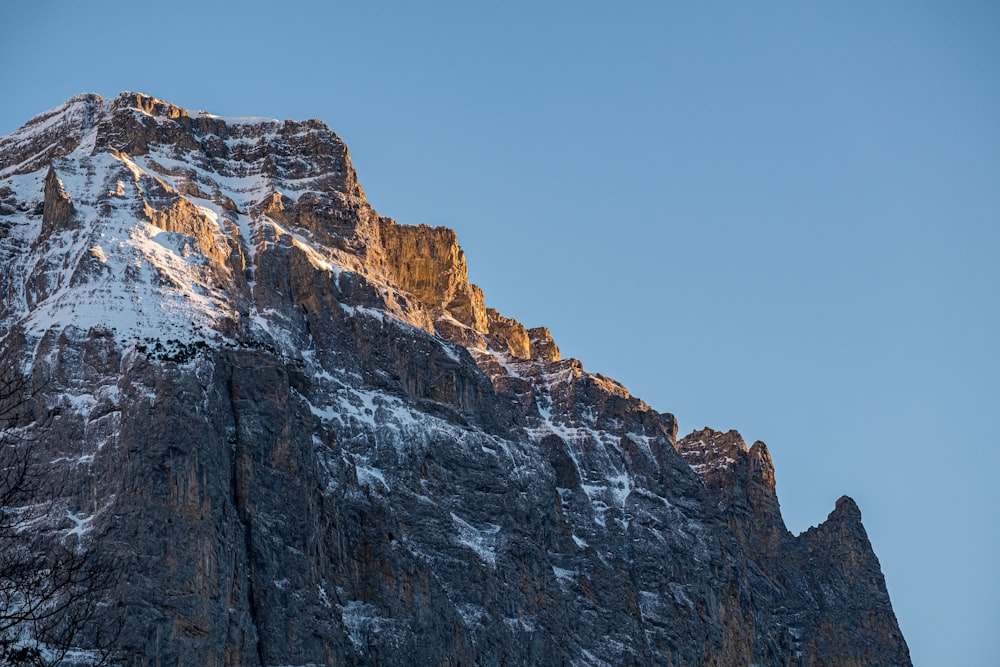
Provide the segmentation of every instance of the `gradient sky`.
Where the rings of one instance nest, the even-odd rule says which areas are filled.
[[[530,326],[549,325],[564,354],[619,380],[656,409],[676,413],[683,433],[706,425],[766,441],[775,461],[779,496],[788,526],[796,533],[823,520],[843,493],[858,500],[916,666],[996,665],[995,635],[1000,628],[1000,450],[995,425],[1000,408],[1000,4],[990,1],[671,2],[256,2],[34,2],[5,4],[0,12],[0,135],[79,92],[143,91],[184,106],[221,114],[323,119],[346,140],[372,206],[401,222],[454,227],[488,304]]]

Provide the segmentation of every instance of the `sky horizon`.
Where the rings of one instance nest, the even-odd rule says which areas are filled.
[[[676,414],[682,435],[705,426],[766,442],[773,457],[782,512],[795,534],[823,521],[843,494],[858,501],[915,666],[991,664],[993,631],[1000,626],[998,447],[992,425],[1000,405],[1000,297],[1000,7],[987,2],[849,2],[826,6],[787,3],[635,3],[623,8],[597,3],[511,3],[478,7],[445,1],[431,6],[298,2],[212,6],[184,1],[152,11],[115,1],[72,6],[45,0],[7,10],[0,34],[5,103],[0,110],[0,136],[78,93],[138,90],[185,107],[224,115],[323,120],[345,140],[368,200],[378,212],[405,224],[445,225],[455,230],[488,305],[528,326],[548,326],[564,355],[581,359],[586,369],[615,378],[655,409]]]

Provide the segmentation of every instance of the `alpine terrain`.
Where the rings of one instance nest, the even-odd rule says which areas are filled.
[[[485,306],[482,291],[468,282],[465,258],[449,228],[400,225],[372,210],[359,184],[344,142],[321,122],[219,117],[128,91],[109,101],[91,93],[75,97],[0,140],[0,330],[3,362],[27,373],[34,389],[24,445],[57,483],[44,487],[45,539],[88,545],[115,558],[120,576],[103,598],[97,614],[122,619],[120,660],[130,665],[222,666],[393,665],[907,665],[911,662],[856,503],[843,496],[823,523],[795,537],[785,528],[776,495],[771,457],[761,441],[748,446],[737,433],[702,430],[678,439],[674,416],[655,411],[616,382],[562,357],[547,328],[530,328]],[[90,660],[85,631],[65,664]]]

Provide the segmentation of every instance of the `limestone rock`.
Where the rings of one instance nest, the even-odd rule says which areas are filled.
[[[535,327],[527,331],[532,352],[535,357],[548,362],[556,362],[561,360],[559,349],[552,337],[548,328],[544,327]]]
[[[55,170],[50,164],[45,180],[42,208],[42,224],[39,239],[43,240],[47,239],[55,232],[66,229],[70,224],[76,212],[72,200],[66,192]]]
[[[82,94],[74,97],[63,104],[40,114],[11,134],[0,138],[0,179],[11,175],[32,173],[45,168],[54,160],[65,155],[78,148],[85,135],[91,131],[104,102],[99,96],[92,94]]]
[[[707,428],[695,432],[678,441],[677,450],[701,477],[717,505],[729,518],[730,528],[747,550],[766,553],[772,551],[790,536],[781,517],[775,486],[774,469],[768,449],[763,442],[755,442],[750,449],[737,431],[723,433]]]
[[[0,142],[0,327],[3,357],[23,364],[41,389],[32,404],[40,426],[31,439],[60,481],[47,501],[58,509],[49,539],[62,539],[75,516],[89,527],[81,536],[123,561],[122,580],[103,611],[126,619],[121,640],[129,665],[529,665],[907,665],[910,659],[856,505],[843,498],[826,522],[795,538],[785,529],[775,493],[773,464],[765,445],[707,429],[677,440],[677,422],[575,359],[563,359],[547,328],[529,328],[484,306],[483,293],[468,282],[466,260],[452,230],[399,224],[376,213],[364,197],[343,142],[322,123],[215,117],[133,92],[109,100],[86,94],[40,116]]]
[[[487,321],[482,292],[468,283],[465,255],[458,245],[454,231],[443,227],[413,226],[399,225],[387,218],[380,218],[379,233],[386,272],[389,280],[431,309],[445,312],[460,323],[476,332],[483,333],[487,332]]]
[[[492,348],[522,360],[539,359],[548,362],[556,362],[561,360],[561,356],[548,328],[538,327],[529,330],[515,319],[505,317],[493,308],[486,308],[486,321],[488,325],[486,340]]]

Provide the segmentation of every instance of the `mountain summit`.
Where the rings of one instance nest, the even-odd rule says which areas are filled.
[[[4,357],[35,379],[33,447],[63,481],[49,498],[52,539],[91,540],[98,549],[115,553],[125,567],[106,614],[125,612],[120,642],[133,665],[737,665],[909,665],[910,659],[856,504],[843,497],[825,522],[795,538],[784,526],[774,488],[774,468],[766,446],[705,428],[678,440],[674,416],[656,412],[616,382],[562,357],[547,328],[529,328],[485,306],[482,291],[468,282],[465,258],[451,229],[401,225],[376,213],[364,197],[344,142],[321,122],[222,117],[184,109],[140,93],[123,93],[112,100],[80,94],[0,140],[0,324]]]

